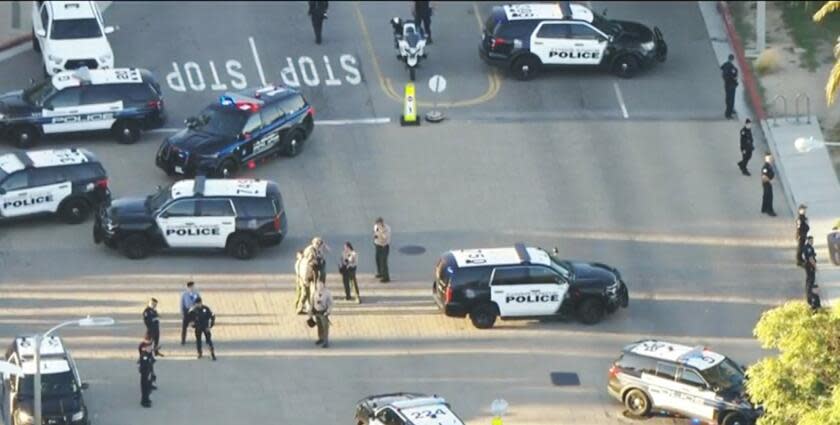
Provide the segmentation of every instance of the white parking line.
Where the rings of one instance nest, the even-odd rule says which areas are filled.
[[[614,87],[615,91],[623,116],[624,119],[628,119],[629,115],[621,92],[619,86],[617,82],[614,82]]]
[[[263,70],[255,44],[253,37],[249,37],[249,42],[254,58],[255,62],[261,82],[262,82],[262,86],[267,86],[267,84]]]
[[[387,117],[380,117],[376,118],[351,119],[335,120],[316,120],[315,125],[333,126],[350,125],[369,125],[386,124],[391,122],[391,118]],[[150,130],[146,133],[173,133],[182,130],[182,128],[160,128],[156,129]]]

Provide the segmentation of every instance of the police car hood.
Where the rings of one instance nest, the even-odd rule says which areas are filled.
[[[145,198],[135,197],[129,198],[121,198],[112,201],[108,209],[109,215],[114,218],[122,219],[134,217],[138,218],[141,217],[148,217],[148,213],[146,207]]]
[[[595,283],[597,282],[609,284],[613,283],[618,276],[616,270],[604,264],[600,263],[584,262],[572,261],[571,263],[574,273],[576,282],[588,282]]]
[[[16,91],[10,92],[0,95],[0,113],[12,117],[20,115],[26,115],[32,108],[25,101],[23,97],[23,90],[18,90]]]
[[[82,410],[82,399],[80,394],[69,394],[57,396],[50,396],[45,394],[42,398],[42,416],[46,417],[57,416],[70,416]],[[34,410],[34,399],[30,397],[22,397],[19,401],[19,409],[31,414]]]
[[[223,136],[198,130],[184,129],[169,137],[166,141],[172,146],[188,152],[202,154],[211,154],[216,152],[231,141]]]
[[[628,21],[614,20],[612,22],[620,25],[621,29],[615,41],[618,42],[623,42],[642,43],[652,41],[654,40],[654,32],[648,27],[640,23]]]

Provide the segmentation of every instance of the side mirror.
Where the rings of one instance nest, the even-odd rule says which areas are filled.
[[[34,32],[37,37],[42,37],[40,38],[46,37],[46,32],[44,29],[40,29]]]
[[[83,382],[81,385],[81,389],[84,390],[90,389],[89,388],[89,384],[87,382]]]
[[[170,217],[169,213],[165,212],[164,212],[159,215],[160,218],[164,218],[165,219]]]
[[[104,33],[106,34],[110,34],[112,33],[117,29],[113,26],[108,26],[104,27]]]

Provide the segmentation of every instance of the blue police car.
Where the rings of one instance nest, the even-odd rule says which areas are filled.
[[[269,86],[258,89],[251,89],[222,95],[217,102],[206,107],[198,116],[189,118],[185,122],[187,127],[164,140],[156,155],[156,165],[170,175],[194,175],[199,174],[221,177],[232,176],[244,166],[253,166],[256,160],[278,155],[296,156],[303,150],[305,142],[314,129],[314,110],[299,91],[283,86]]]

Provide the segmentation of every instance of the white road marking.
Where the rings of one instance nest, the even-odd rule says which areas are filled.
[[[259,76],[263,86],[267,86],[268,85],[266,81],[264,73],[255,44],[253,37],[249,37],[249,43],[252,51]]]
[[[387,117],[379,117],[375,118],[351,119],[329,120],[316,120],[315,125],[333,126],[350,125],[367,125],[386,124],[391,122],[391,118]],[[182,128],[160,128],[146,131],[148,133],[173,133],[182,130]]]
[[[621,92],[619,86],[617,82],[614,82],[614,87],[617,98],[618,101],[621,109],[622,110],[623,118],[628,119],[629,115]]]

